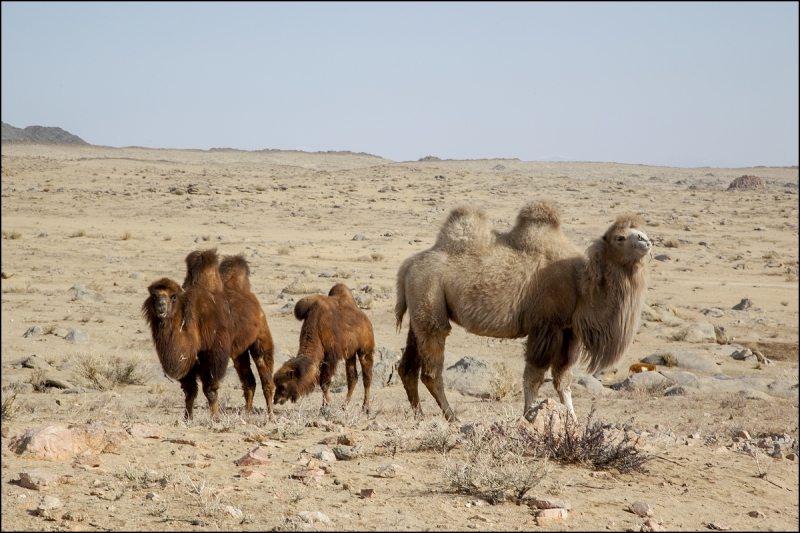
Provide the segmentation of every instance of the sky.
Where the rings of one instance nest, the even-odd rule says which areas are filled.
[[[682,167],[798,166],[799,46],[798,2],[668,3],[237,3],[3,2],[2,7],[2,121],[20,128],[35,125],[60,127],[92,144],[118,147],[343,150],[368,153],[396,161],[415,161],[426,155],[449,159],[518,158],[525,161],[554,160],[609,162]]]

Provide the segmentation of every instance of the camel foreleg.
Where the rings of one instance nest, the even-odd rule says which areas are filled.
[[[361,367],[362,375],[362,380],[364,388],[364,400],[362,406],[363,411],[368,414],[370,405],[370,389],[372,380],[373,358],[373,351],[371,350],[365,353],[358,351],[358,356]]]
[[[445,331],[439,331],[428,337],[420,347],[426,356],[421,358],[421,366],[420,379],[434,398],[439,406],[448,422],[454,422],[458,421],[446,397],[443,377],[444,355],[445,340],[450,330]]]
[[[259,376],[263,393],[265,398],[269,419],[274,422],[273,405],[273,399],[275,388],[273,379],[274,351],[271,335],[267,333],[260,335],[256,342],[250,348],[251,355],[256,366]]]
[[[536,405],[540,388],[544,381],[544,378],[547,368],[542,368],[526,362],[523,378],[524,404],[524,415],[526,419],[531,420],[533,409]]]
[[[356,366],[357,358],[354,353],[352,356],[345,360],[347,385],[347,394],[345,400],[345,405],[348,405],[352,397],[355,388],[357,384],[358,376],[357,368]]]
[[[193,416],[193,408],[196,397],[198,393],[197,376],[196,367],[193,367],[184,377],[179,380],[185,396],[185,404],[184,419],[187,421],[192,420]]]
[[[420,368],[419,355],[416,337],[412,329],[409,329],[406,348],[398,365],[398,373],[402,382],[412,409],[417,418],[422,418],[422,410],[420,404],[418,390],[418,386],[420,375]]]
[[[252,410],[253,400],[256,384],[255,377],[250,366],[250,358],[249,351],[246,351],[233,358],[234,366],[239,378],[243,391],[245,403],[245,412],[249,414]]]

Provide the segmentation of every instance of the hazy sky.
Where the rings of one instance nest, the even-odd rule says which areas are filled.
[[[2,2],[2,120],[16,127],[57,125],[93,144],[163,148],[299,149],[308,151],[347,150],[370,153],[398,161],[415,160],[427,155],[453,159],[518,158],[524,160],[561,159],[680,166],[798,165],[798,75],[798,3],[440,3],[58,3]]]

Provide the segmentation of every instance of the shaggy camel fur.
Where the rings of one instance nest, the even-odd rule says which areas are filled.
[[[216,253],[193,252],[186,257],[188,282],[185,289],[169,278],[163,278],[151,284],[148,288],[149,295],[142,307],[142,312],[150,328],[154,345],[164,372],[170,377],[179,381],[185,396],[185,418],[192,419],[194,402],[198,392],[197,379],[200,379],[211,410],[212,417],[218,417],[218,405],[217,392],[220,380],[224,377],[231,351],[230,320],[227,305],[219,305],[225,302]],[[208,289],[195,282],[202,278]]]
[[[520,210],[514,227],[506,233],[491,231],[484,211],[467,207],[453,208],[433,247],[412,256],[404,261],[398,271],[396,313],[398,331],[406,310],[410,313],[407,345],[398,369],[412,407],[421,416],[417,382],[421,379],[449,420],[456,420],[445,395],[442,375],[445,343],[453,322],[478,335],[503,338],[527,337],[526,360],[523,382],[525,415],[530,416],[547,369],[551,368],[555,387],[562,402],[575,418],[571,395],[572,367],[581,359],[588,363],[590,372],[615,364],[632,344],[646,295],[647,271],[645,259],[653,244],[641,230],[644,222],[636,215],[621,216],[583,254],[561,233],[559,212],[551,202],[528,203]]]
[[[375,345],[372,325],[366,314],[358,307],[349,289],[343,284],[336,284],[330,290],[328,296],[320,295],[307,296],[296,303],[294,310],[295,317],[303,322],[300,334],[300,344],[297,356],[287,361],[275,374],[275,402],[281,404],[289,400],[296,402],[301,396],[311,393],[318,382],[323,391],[323,409],[330,403],[329,388],[340,360],[345,359],[348,390],[345,403],[349,403],[357,381],[356,356],[361,365],[364,390],[363,411],[369,411],[369,394],[372,377],[373,355]]]
[[[273,400],[274,386],[272,377],[274,362],[274,346],[270,330],[264,313],[256,296],[251,292],[249,279],[250,271],[248,263],[242,255],[224,256],[219,266],[219,273],[223,283],[225,296],[229,305],[231,348],[230,354],[244,391],[246,413],[252,412],[253,399],[256,388],[256,381],[250,365],[251,356],[257,368],[270,419],[273,419]]]

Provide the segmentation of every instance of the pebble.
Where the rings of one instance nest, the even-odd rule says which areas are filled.
[[[642,517],[648,517],[653,515],[653,511],[650,506],[646,502],[642,501],[635,501],[629,505],[629,510],[635,514]]]
[[[309,524],[313,524],[315,522],[326,523],[330,523],[331,519],[323,513],[318,511],[302,511],[297,514],[303,521]]]

